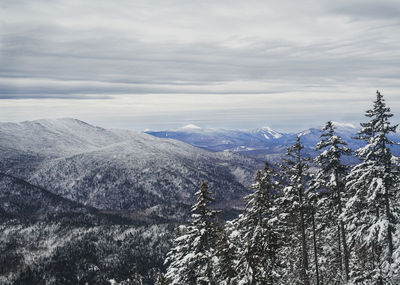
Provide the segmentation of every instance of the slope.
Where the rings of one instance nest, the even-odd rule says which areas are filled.
[[[86,214],[97,212],[93,208],[84,206],[80,204],[58,196],[42,188],[33,185],[23,180],[6,174],[0,173],[0,213],[6,217],[19,217],[32,218],[44,215],[67,213],[82,213]]]
[[[42,120],[17,124],[5,123],[0,124],[0,155],[5,158],[1,161],[0,171],[19,177],[61,196],[83,204],[109,210],[141,210],[159,205],[167,205],[175,203],[191,203],[194,194],[203,179],[209,181],[211,189],[216,192],[216,196],[223,207],[234,206],[246,192],[246,187],[252,179],[254,171],[258,166],[254,160],[234,154],[209,152],[175,140],[157,138],[151,135],[124,130],[109,130],[93,126],[75,119],[57,119],[55,120]]]
[[[148,131],[147,133],[157,137],[167,138],[171,138],[212,151],[228,151],[259,159],[276,160],[285,154],[287,147],[293,144],[297,136],[300,136],[305,147],[305,151],[311,156],[315,156],[316,153],[314,149],[321,133],[320,128],[310,128],[300,132],[294,133],[286,133],[275,131],[269,127],[265,127],[249,130],[236,130],[216,129],[190,128],[184,127],[179,129],[162,131]],[[355,139],[358,129],[354,126],[350,124],[334,122],[337,133],[348,143],[350,148],[354,150],[363,145],[363,142]],[[394,154],[399,155],[400,149],[397,145],[393,147]],[[399,141],[400,137],[398,133],[391,138],[395,141]]]

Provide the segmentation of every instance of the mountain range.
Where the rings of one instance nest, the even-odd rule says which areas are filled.
[[[203,129],[191,124],[180,129],[143,133],[126,130],[106,129],[88,124],[79,120],[67,119],[47,119],[17,123],[0,123],[0,284],[39,284],[45,275],[48,280],[55,280],[70,284],[77,284],[82,280],[90,280],[90,284],[106,284],[107,280],[116,279],[122,284],[137,274],[143,277],[143,284],[153,284],[170,248],[176,222],[181,223],[188,220],[195,193],[203,179],[207,181],[218,202],[214,207],[225,210],[219,216],[223,219],[231,219],[240,213],[242,197],[247,194],[256,170],[262,168],[265,160],[274,161],[281,159],[290,145],[300,136],[307,155],[315,156],[314,147],[320,136],[320,128],[312,128],[296,133],[279,132],[267,127],[250,130]],[[358,129],[351,125],[335,123],[338,132],[353,150],[363,145],[360,141],[353,139]],[[395,154],[400,154],[398,147],[392,147]],[[396,133],[392,138],[398,142],[400,137]]]
[[[281,158],[285,154],[287,147],[293,144],[298,136],[301,138],[302,143],[305,147],[305,152],[312,156],[316,156],[315,146],[320,139],[321,131],[322,126],[315,128],[310,128],[299,132],[289,133],[276,131],[269,127],[265,127],[248,130],[235,130],[221,129],[203,128],[193,125],[189,125],[178,129],[159,131],[147,131],[147,133],[160,138],[172,138],[189,144],[201,148],[216,152],[228,152],[239,153],[246,156],[264,160],[274,161]],[[358,128],[351,124],[345,123],[334,122],[337,134],[343,138],[348,144],[351,149],[356,150],[365,143],[356,139]],[[396,134],[390,136],[394,141],[399,142],[400,136],[397,132]],[[394,145],[393,150],[394,154],[400,155],[400,148]]]
[[[190,204],[202,180],[207,180],[221,207],[234,207],[247,191],[247,186],[251,183],[257,164],[254,160],[234,153],[225,152],[217,153],[198,148],[176,140],[157,138],[148,134],[125,130],[110,130],[94,126],[75,119],[46,120],[28,121],[20,123],[0,123],[0,172],[26,181],[31,184],[47,190],[63,198],[102,210],[157,211],[154,207],[166,207],[172,204]]]
[[[69,201],[104,211],[125,211],[149,215],[177,215],[169,210],[174,208],[178,212],[188,207],[193,201],[193,195],[198,188],[202,180],[208,181],[211,189],[219,202],[215,207],[228,208],[240,207],[241,199],[248,191],[248,187],[252,182],[256,170],[262,167],[265,160],[274,161],[279,160],[285,153],[287,147],[294,143],[296,137],[300,135],[306,154],[313,156],[317,154],[314,148],[319,139],[321,132],[317,127],[294,133],[279,132],[267,127],[249,130],[204,129],[191,124],[175,130],[138,132],[126,130],[104,129],[75,119],[65,118],[63,119],[47,119],[17,123],[0,123],[0,173],[23,181]],[[358,129],[350,124],[334,123],[338,134],[349,143],[350,148],[356,149],[364,144],[360,141],[355,139]],[[393,151],[397,156],[400,152],[399,146],[394,146]],[[399,135],[395,134],[392,139],[399,142]],[[0,186],[6,187],[3,176]]]

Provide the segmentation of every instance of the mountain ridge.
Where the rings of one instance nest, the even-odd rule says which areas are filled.
[[[215,153],[172,139],[161,139],[141,132],[100,128],[75,119],[47,119],[18,123],[0,123],[0,154],[4,158],[0,163],[0,171],[18,177],[68,199],[103,210],[144,210],[158,205],[176,203],[190,204],[202,180],[208,180],[222,206],[235,206],[247,192],[246,188],[251,182],[256,166],[255,161],[237,154]]]
[[[305,151],[310,156],[316,156],[315,146],[320,137],[322,126],[309,128],[298,132],[280,132],[275,130],[268,126],[247,130],[202,128],[198,130],[193,131],[189,129],[183,130],[179,129],[160,131],[147,131],[146,133],[162,138],[172,138],[192,145],[198,147],[212,151],[219,152],[227,151],[237,153],[261,160],[275,160],[286,152],[287,147],[291,145],[295,142],[297,136],[300,136],[305,147]],[[350,148],[354,150],[362,146],[365,142],[355,139],[359,128],[349,123],[333,122],[337,133],[348,143]],[[394,145],[393,150],[396,155],[400,155],[400,148]],[[397,132],[396,134],[390,136],[396,139],[394,140],[399,140],[400,136]]]

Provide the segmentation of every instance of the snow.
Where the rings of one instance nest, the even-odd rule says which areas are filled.
[[[270,139],[269,136],[273,137],[274,139],[278,139],[284,136],[280,133],[267,126],[263,127],[258,130],[255,131],[263,133],[264,137],[269,140]]]
[[[273,129],[268,126],[265,126],[260,129],[266,131],[271,132],[275,132]]]
[[[103,129],[72,119],[48,120],[47,119],[16,124],[10,123],[0,123],[1,146],[9,157],[19,157],[26,152],[36,156],[30,161],[24,161],[24,173],[20,173],[22,178],[62,196],[88,205],[105,209],[122,207],[120,201],[124,201],[132,209],[141,210],[173,201],[188,202],[192,197],[192,193],[200,182],[199,176],[209,178],[218,195],[222,195],[228,199],[232,195],[245,192],[245,186],[240,186],[244,177],[251,178],[255,163],[248,158],[206,151],[176,140],[160,138],[147,134],[124,130]],[[37,155],[40,159],[40,165],[29,167],[29,163],[34,164]],[[220,177],[232,177],[232,181],[222,181]],[[225,190],[221,185],[227,183],[229,190]],[[160,184],[160,177],[166,178]],[[142,194],[138,197],[138,188]],[[143,200],[149,201],[145,206]]]
[[[349,128],[356,129],[356,128],[353,124],[349,123],[344,123],[333,121],[332,122],[335,127]]]
[[[283,135],[278,132],[274,130],[269,127],[264,127],[263,129],[267,130],[269,134],[273,136],[276,139],[283,137],[281,136]]]
[[[310,130],[306,130],[306,131],[301,132],[297,135],[300,137],[300,136],[304,136],[312,133],[311,132]]]
[[[179,130],[198,130],[202,128],[198,126],[193,124],[189,124],[187,125],[186,125],[178,129]]]
[[[184,142],[194,146],[210,150],[216,152],[230,151],[235,152],[240,152],[244,154],[248,153],[252,156],[258,153],[260,157],[266,153],[275,155],[277,154],[282,155],[290,144],[295,140],[297,136],[302,136],[302,141],[306,148],[314,148],[319,139],[321,132],[321,128],[310,128],[296,133],[280,132],[274,130],[268,126],[258,128],[245,130],[231,129],[209,128],[184,128],[173,130],[168,130],[152,132],[147,133],[151,135],[162,138],[166,137]],[[337,133],[349,144],[349,148],[354,149],[358,149],[363,143],[355,139],[358,129],[349,123],[339,123],[335,122],[337,129]],[[391,140],[397,141],[400,135],[395,133]]]

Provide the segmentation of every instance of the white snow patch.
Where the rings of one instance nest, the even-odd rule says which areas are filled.
[[[332,121],[333,125],[337,127],[353,128],[355,129],[356,128],[353,124],[349,123],[344,123]]]
[[[187,130],[196,129],[200,129],[202,128],[198,126],[193,124],[188,124],[188,125],[181,127],[180,130]]]
[[[306,130],[306,131],[299,133],[299,136],[303,136],[311,133],[311,131],[310,130]]]
[[[276,139],[281,138],[279,137],[283,137],[281,136],[283,135],[278,132],[267,126],[260,128],[261,131],[265,131],[271,136]],[[270,139],[269,137],[266,139]],[[265,133],[264,136],[266,135]]]

